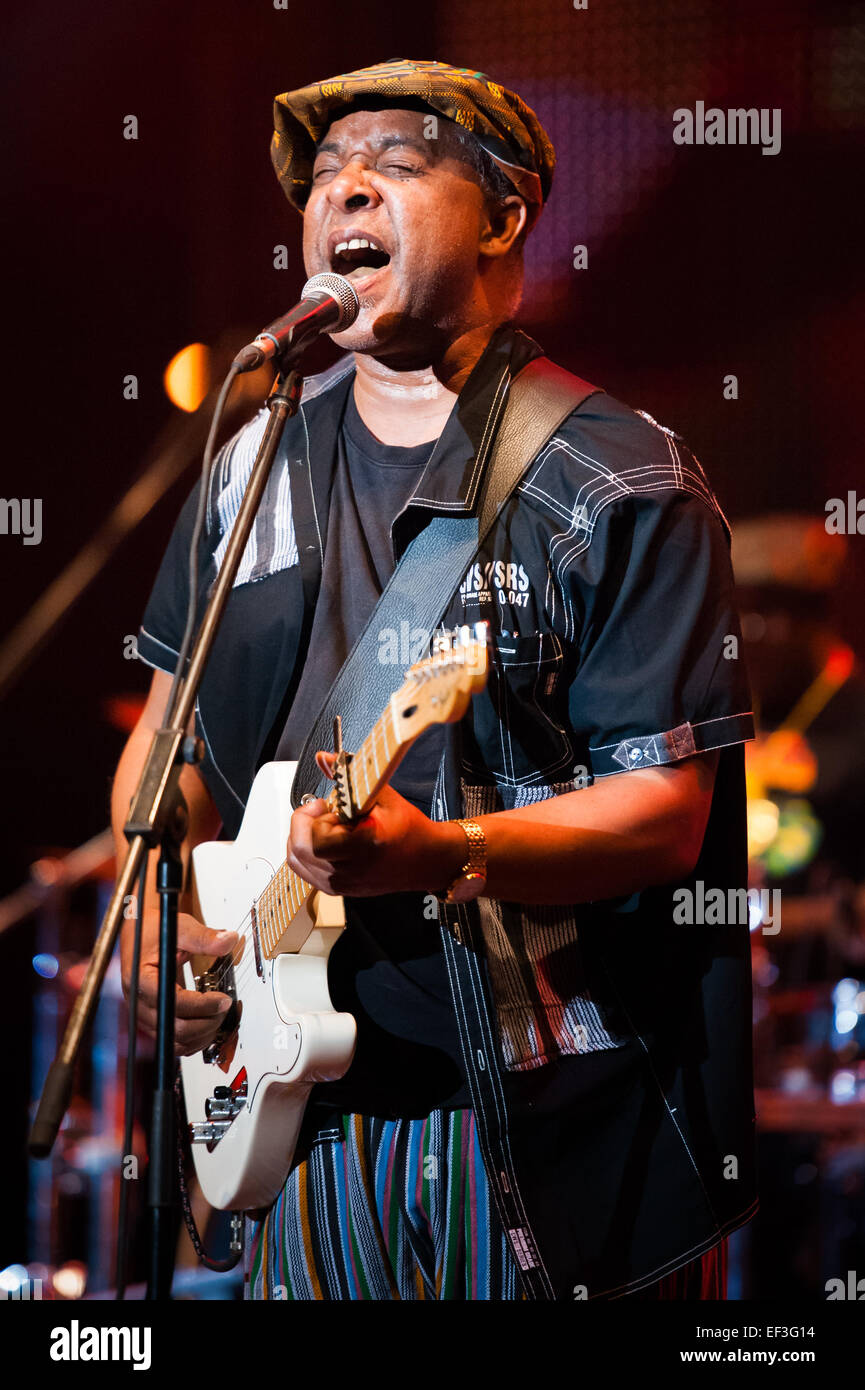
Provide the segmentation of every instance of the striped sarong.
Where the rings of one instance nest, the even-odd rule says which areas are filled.
[[[290,1174],[284,1190],[261,1222],[247,1221],[245,1248],[245,1297],[256,1300],[518,1300],[524,1297],[514,1257],[492,1202],[471,1109],[432,1112],[427,1118],[391,1120],[345,1114],[329,1141],[316,1143],[309,1154]]]

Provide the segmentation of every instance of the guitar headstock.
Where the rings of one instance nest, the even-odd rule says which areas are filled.
[[[391,698],[397,729],[401,738],[413,739],[432,724],[457,721],[463,717],[472,696],[484,689],[488,674],[487,623],[479,623],[435,634],[433,655],[409,667],[404,684]]]

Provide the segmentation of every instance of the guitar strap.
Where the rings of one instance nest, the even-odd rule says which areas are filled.
[[[292,789],[292,802],[296,809],[305,794],[326,795],[330,785],[315,763],[316,750],[332,748],[334,717],[341,715],[344,747],[350,752],[358,747],[405,676],[397,663],[383,663],[378,658],[381,631],[407,621],[409,631],[423,630],[428,643],[451,603],[455,590],[471,565],[506,502],[532,462],[569,414],[599,389],[540,356],[525,366],[511,382],[483,481],[476,515],[455,517],[434,517],[407,547],[363,629],[347,657],[301,750]]]

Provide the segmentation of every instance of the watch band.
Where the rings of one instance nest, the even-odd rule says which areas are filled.
[[[440,896],[445,903],[456,903],[468,901],[482,894],[486,886],[487,861],[486,846],[486,838],[483,830],[477,822],[469,819],[459,819],[456,823],[461,826],[467,838],[468,850],[467,860],[445,894]]]

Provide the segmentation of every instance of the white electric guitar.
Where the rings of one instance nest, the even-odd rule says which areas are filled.
[[[314,890],[285,863],[295,763],[268,763],[254,779],[237,840],[203,843],[191,852],[197,913],[210,929],[238,931],[240,939],[232,955],[220,958],[196,957],[184,966],[185,987],[229,993],[235,1001],[217,1040],[202,1052],[181,1059],[181,1073],[196,1173],[205,1199],[215,1208],[235,1210],[268,1207],[281,1190],[290,1167],[308,1096],[315,1083],[342,1078],[351,1063],[357,1038],[354,1016],[334,1011],[327,987],[328,955],[345,924],[342,900]],[[367,813],[412,743],[431,725],[461,719],[472,695],[483,688],[488,673],[484,623],[438,638],[434,655],[415,665],[360,748],[351,757],[340,751],[328,804],[344,819],[353,820]]]

